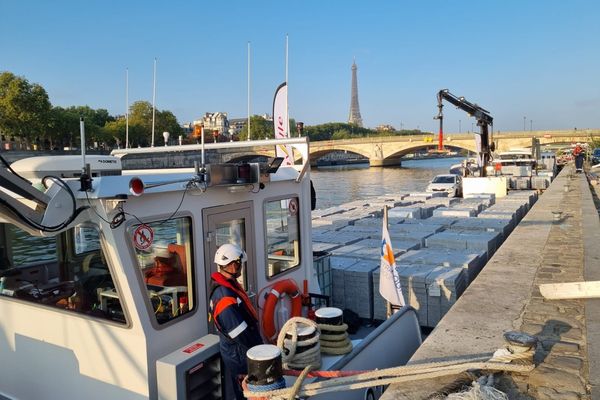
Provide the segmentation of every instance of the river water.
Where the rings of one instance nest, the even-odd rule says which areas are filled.
[[[333,166],[313,168],[311,174],[316,193],[317,202],[316,209],[324,209],[355,200],[377,197],[383,195],[424,191],[428,183],[436,174],[447,174],[450,166],[461,162],[464,158],[441,158],[433,159],[402,161],[402,167],[378,167],[370,168],[368,164],[359,164],[343,166]]]

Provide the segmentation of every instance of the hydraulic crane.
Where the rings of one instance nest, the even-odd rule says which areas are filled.
[[[494,151],[494,144],[490,143],[488,126],[493,126],[493,117],[490,116],[488,111],[477,105],[468,101],[463,97],[457,97],[450,93],[448,89],[441,89],[437,95],[439,113],[434,118],[440,120],[438,149],[442,151],[443,139],[443,99],[457,107],[467,112],[471,116],[475,117],[480,128],[480,132],[476,134],[476,140],[478,156],[478,165],[481,178],[487,175],[485,167],[488,165],[491,158],[491,152]]]

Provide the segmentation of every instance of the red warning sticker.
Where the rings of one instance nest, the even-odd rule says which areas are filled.
[[[145,250],[152,246],[153,238],[154,234],[152,228],[146,225],[139,225],[135,230],[133,234],[133,238],[135,247],[139,250]]]
[[[189,354],[194,352],[203,347],[204,347],[204,344],[200,343],[195,343],[191,345],[184,349],[183,348],[183,352]]]

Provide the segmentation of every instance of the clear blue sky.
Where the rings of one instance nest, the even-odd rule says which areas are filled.
[[[436,91],[445,88],[489,110],[495,120],[494,131],[522,130],[525,116],[526,128],[545,129],[600,128],[600,4],[597,0],[407,1],[298,0],[294,1],[124,1],[62,1],[0,0],[0,71],[9,71],[45,87],[54,106],[88,105],[94,108],[107,108],[112,115],[125,114],[125,69],[129,68],[129,101],[152,100],[152,59],[158,58],[156,108],[173,111],[181,124],[197,118],[206,112],[224,111],[232,118],[247,116],[247,42],[251,42],[252,114],[271,113],[274,89],[285,79],[285,35],[289,34],[289,116],[310,125],[348,119],[352,60],[357,58],[360,110],[366,127],[382,124],[437,131]],[[454,132],[471,130],[473,119],[449,105],[445,106],[445,131]]]

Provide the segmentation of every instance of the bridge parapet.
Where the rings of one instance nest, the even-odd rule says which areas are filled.
[[[317,159],[331,152],[338,151],[349,151],[368,158],[371,166],[399,165],[403,156],[421,149],[430,149],[438,147],[435,135],[417,135],[368,137],[352,139],[332,140],[311,142],[310,151],[312,163],[316,163]],[[497,132],[493,134],[491,139],[496,143],[497,151],[504,151],[514,148],[531,148],[533,138],[538,138],[541,144],[553,144],[583,142],[588,142],[595,138],[600,140],[600,129],[575,130],[537,131],[525,131]],[[475,133],[450,133],[445,135],[444,142],[445,146],[476,152]]]

